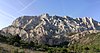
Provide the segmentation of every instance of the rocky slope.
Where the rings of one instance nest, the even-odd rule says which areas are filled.
[[[70,33],[77,33],[85,31],[93,31],[93,34],[95,31],[95,33],[99,31],[100,29],[100,22],[98,22],[93,19],[89,17],[79,18],[74,19],[68,16],[60,17],[62,16],[55,16],[57,15],[53,16],[49,16],[48,14],[42,14],[44,15],[36,16],[23,16],[18,18],[14,21],[13,21],[12,25],[2,29],[2,32],[6,34],[7,33],[14,35],[18,35],[17,34],[24,40],[29,42],[31,41],[36,42],[40,44],[45,44],[54,45],[58,45],[64,42],[69,42],[71,40],[75,39],[75,40],[80,37],[78,33],[77,38],[76,35],[69,36]]]

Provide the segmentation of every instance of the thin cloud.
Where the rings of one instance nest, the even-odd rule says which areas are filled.
[[[8,20],[14,20],[12,18],[2,13],[0,13],[1,18],[0,19],[6,18]]]
[[[16,7],[8,3],[5,3],[9,9],[10,9],[21,15],[23,15],[23,13],[17,11],[20,11],[16,8],[14,8]],[[1,10],[0,11],[4,11],[3,12],[5,11]],[[4,13],[5,15],[6,13],[7,12]],[[22,3],[22,5],[23,5],[23,4]],[[5,7],[6,7],[6,6],[5,5]],[[7,13],[7,14],[8,14],[9,13]]]
[[[0,9],[0,13],[1,13],[12,18],[13,19],[15,19],[14,16]]]
[[[19,0],[17,0],[19,3],[20,4],[24,7],[25,5]]]
[[[33,0],[33,1],[29,3],[29,4],[19,11],[20,12],[24,10],[34,3],[35,2],[37,1],[35,0]]]

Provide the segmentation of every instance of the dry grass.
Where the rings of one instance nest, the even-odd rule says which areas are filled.
[[[21,49],[21,48],[10,45],[2,43],[0,43],[0,53],[15,53],[15,51],[19,53],[47,53],[47,52],[35,51],[34,51],[27,49]]]

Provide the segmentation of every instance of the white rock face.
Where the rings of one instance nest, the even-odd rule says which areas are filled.
[[[50,16],[47,14],[42,14],[44,15],[36,16],[23,16],[18,18],[14,21],[13,22],[11,26],[9,27],[5,27],[7,28],[2,29],[3,32],[12,34],[13,35],[19,34],[24,40],[33,41],[37,42],[36,41],[41,44],[47,44],[52,45],[56,44],[55,45],[59,44],[63,42],[69,41],[68,37],[68,33],[75,33],[84,31],[89,30],[100,30],[100,23],[96,21],[91,18],[87,17],[82,18],[78,18],[74,19],[68,16],[61,17],[59,16]]]

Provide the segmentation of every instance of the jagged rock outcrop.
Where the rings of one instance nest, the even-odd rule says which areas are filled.
[[[68,35],[70,33],[74,33],[90,30],[100,30],[100,22],[98,22],[89,17],[79,18],[74,19],[68,16],[61,17],[59,16],[54,15],[56,16],[50,16],[47,14],[42,14],[44,15],[36,16],[23,16],[18,18],[14,21],[13,22],[11,26],[4,28],[1,30],[5,33],[9,33],[13,35],[19,34],[22,39],[26,41],[31,41],[36,42],[40,44],[43,44],[56,45],[60,44],[64,42],[68,42],[70,39]]]

